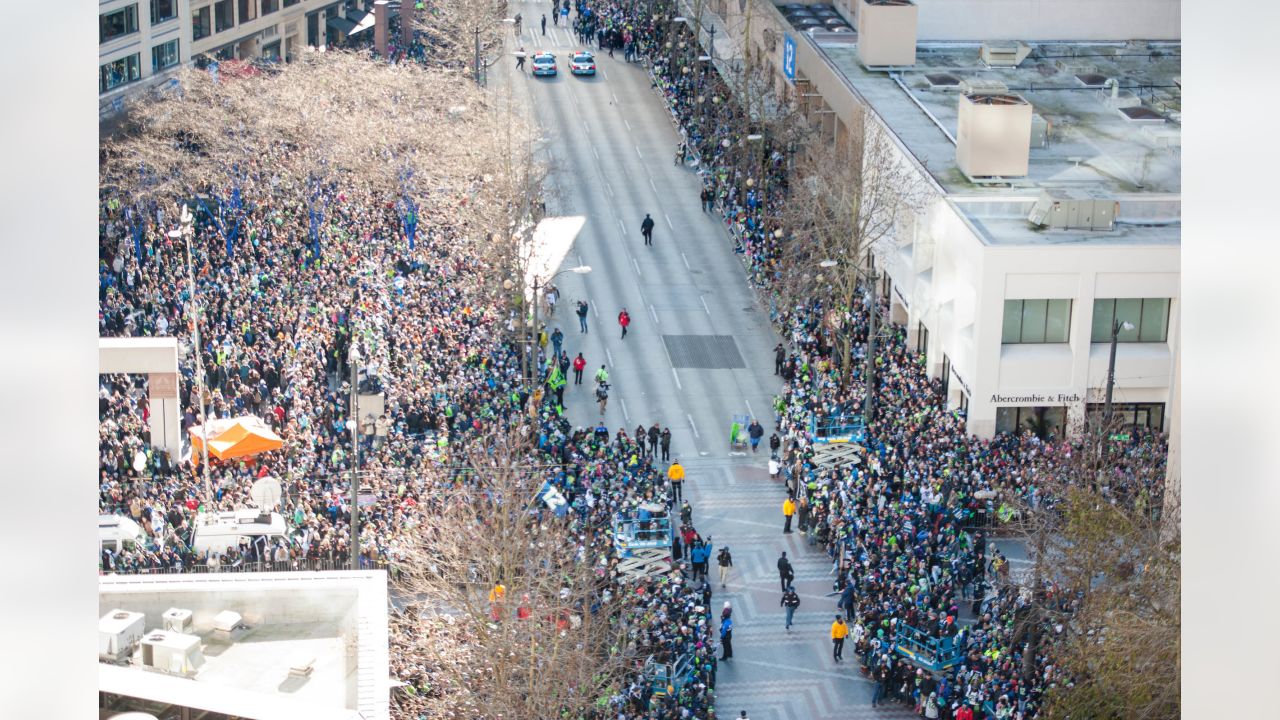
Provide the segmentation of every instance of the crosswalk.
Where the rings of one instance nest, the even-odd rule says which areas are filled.
[[[526,20],[520,34],[515,36],[515,46],[523,46],[529,53],[547,51],[560,55],[565,55],[572,51],[585,49],[594,53],[599,51],[594,47],[594,43],[589,44],[578,40],[575,36],[571,28],[567,28],[562,24],[554,27],[548,18],[545,35],[542,33],[539,18],[531,21]]]

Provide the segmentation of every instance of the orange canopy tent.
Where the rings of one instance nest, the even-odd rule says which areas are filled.
[[[260,418],[253,416],[244,416],[235,418],[215,419],[208,423],[208,455],[224,460],[251,456],[280,448],[283,444],[282,438],[277,435]],[[205,431],[205,426],[195,426],[188,430],[192,439],[192,458],[197,464],[202,454]]]

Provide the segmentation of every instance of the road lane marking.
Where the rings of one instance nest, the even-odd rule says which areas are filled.
[[[624,123],[626,126],[628,130],[628,132],[633,132],[633,131],[628,121],[624,118]]]
[[[745,401],[750,416],[754,419],[756,416],[753,409],[751,407],[749,400],[744,399],[744,403]]]
[[[700,299],[704,308],[704,311],[710,319],[711,314],[705,300],[705,298],[700,296]]]
[[[597,161],[599,161],[600,157],[596,148],[594,145],[591,145],[591,150],[593,154]]]
[[[690,414],[686,414],[686,416],[694,433],[696,438],[700,439],[700,435],[697,428],[696,424]],[[673,373],[675,372],[673,367]]]
[[[670,229],[674,230],[674,227],[669,216],[664,211],[664,217]]]
[[[607,347],[606,350],[606,354],[608,359],[608,363],[610,367],[614,367],[614,362],[611,353]]]
[[[638,157],[642,158],[643,160],[643,156],[640,149],[637,144],[635,147]],[[629,123],[628,125],[628,129],[629,127]]]
[[[649,309],[653,318],[655,325],[659,323],[658,317],[655,309],[653,305],[649,303]]]
[[[618,99],[616,95],[616,93],[612,93],[612,90],[611,93],[615,104],[620,104]]]
[[[637,274],[637,275],[642,277],[641,271],[635,258],[631,258]]]
[[[691,270],[691,268],[689,262],[687,258],[683,252],[681,252],[681,255],[687,270]]]
[[[658,193],[658,191],[652,177],[649,178],[649,183],[651,187],[655,193]]]
[[[624,418],[629,426],[630,420],[629,415],[625,401],[625,399],[619,398],[624,415]]]

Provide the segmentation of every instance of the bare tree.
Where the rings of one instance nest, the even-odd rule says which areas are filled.
[[[887,130],[863,111],[855,114],[843,142],[833,142],[819,133],[813,133],[797,155],[792,185],[780,219],[788,238],[783,247],[782,263],[791,286],[789,290],[798,297],[822,297],[833,310],[827,326],[840,334],[840,363],[847,378],[852,371],[852,332],[845,331],[852,325],[854,300],[859,288],[865,286],[863,271],[869,253],[881,250],[879,246],[892,235],[903,216],[922,211],[929,194],[917,171],[902,158]],[[819,262],[835,261],[836,265],[820,270]]]
[[[426,47],[422,61],[432,67],[471,72],[478,49],[483,62],[500,51],[502,44],[502,32],[508,27],[503,21],[507,8],[507,0],[458,0],[450,3],[432,3],[429,9],[418,13],[415,19],[415,29],[419,32]]]
[[[402,593],[414,599],[410,615],[424,618],[423,628],[407,627],[414,640],[432,648],[434,634],[461,633],[467,647],[458,654],[457,667],[439,673],[436,681],[447,689],[438,696],[418,699],[430,717],[521,718],[577,717],[610,692],[629,667],[620,650],[625,644],[624,630],[617,620],[618,603],[609,597],[607,565],[588,554],[593,539],[569,533],[569,524],[549,510],[540,492],[548,469],[530,449],[528,426],[515,426],[508,432],[495,432],[469,446],[456,461],[452,480],[428,509],[423,536],[402,579]]]
[[[1050,717],[1177,718],[1180,708],[1180,532],[1168,530],[1161,517],[1171,504],[1163,495],[1166,451],[1163,436],[1094,423],[1072,434],[1077,440],[1038,455],[1031,478],[1035,490],[1021,506],[1026,542],[1033,564],[1026,591],[1031,596],[1017,636],[1025,644],[1023,674],[1028,677],[1047,672],[1034,664],[1037,657],[1051,657],[1050,683],[1043,705]]]

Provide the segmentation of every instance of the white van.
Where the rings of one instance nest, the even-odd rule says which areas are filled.
[[[123,551],[132,551],[145,546],[148,538],[138,523],[127,517],[116,515],[100,515],[98,520],[100,543],[100,550],[111,550],[114,554]]]
[[[252,544],[260,538],[266,538],[267,546],[273,546],[278,542],[286,542],[288,533],[284,518],[278,513],[261,514],[258,509],[244,509],[240,510],[201,514],[196,517],[192,549],[201,556],[208,551],[223,553],[240,545],[242,539]]]

